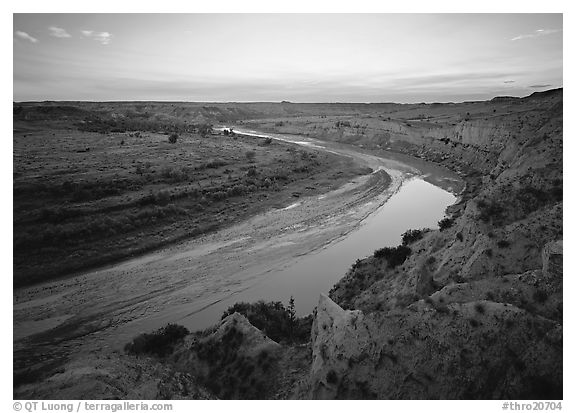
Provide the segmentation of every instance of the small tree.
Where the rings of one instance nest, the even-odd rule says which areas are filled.
[[[423,238],[423,235],[429,230],[427,229],[410,229],[408,230],[402,234],[402,245],[408,245]]]
[[[295,302],[293,296],[291,296],[289,302],[288,307],[290,326],[289,325],[290,331],[290,336],[292,339],[293,333],[293,332],[296,321]]]
[[[179,135],[175,133],[172,133],[169,137],[169,143],[174,144],[177,142]]]
[[[446,217],[439,221],[438,224],[440,231],[443,231],[449,228],[454,224],[454,220],[450,218]]]

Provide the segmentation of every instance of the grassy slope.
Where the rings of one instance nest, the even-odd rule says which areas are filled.
[[[277,207],[287,203],[295,196],[312,194],[328,190],[365,171],[346,159],[275,142],[266,145],[262,139],[213,135],[203,138],[193,133],[182,133],[176,144],[169,144],[166,134],[151,132],[98,133],[77,131],[70,120],[63,119],[59,123],[27,120],[16,121],[14,138],[14,277],[16,285],[40,281],[142,252],[185,238],[193,237],[245,218],[271,207]]]

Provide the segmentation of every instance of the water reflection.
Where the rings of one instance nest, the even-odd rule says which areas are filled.
[[[355,260],[372,254],[375,249],[387,246],[397,246],[401,241],[401,234],[409,229],[428,228],[437,228],[437,223],[444,215],[445,209],[456,201],[456,196],[419,178],[415,178],[404,182],[399,190],[382,206],[361,223],[356,230],[316,251],[300,258],[287,267],[273,271],[259,283],[179,322],[192,330],[206,327],[217,321],[225,309],[239,301],[253,302],[259,300],[287,302],[290,296],[294,296],[299,315],[310,313],[317,304],[319,293],[327,293],[330,289],[345,273]]]

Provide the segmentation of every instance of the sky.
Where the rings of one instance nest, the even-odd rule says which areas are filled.
[[[490,99],[495,96],[525,96],[534,92],[563,86],[562,14],[13,14],[13,101],[72,100],[109,101],[123,100],[236,102],[257,101],[327,102],[453,102]]]

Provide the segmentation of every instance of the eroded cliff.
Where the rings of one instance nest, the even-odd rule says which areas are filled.
[[[410,243],[411,254],[402,265],[392,268],[385,258],[373,256],[357,262],[330,292],[331,299],[322,296],[317,310],[312,338],[314,359],[310,379],[311,397],[326,398],[562,398],[562,94],[557,92],[516,100],[517,110],[497,119],[466,120],[442,131],[426,131],[420,139],[433,141],[418,148],[417,138],[407,138],[404,150],[449,164],[462,166],[462,174],[471,184],[459,203],[450,208],[450,216],[441,230],[426,232],[421,239]]]

